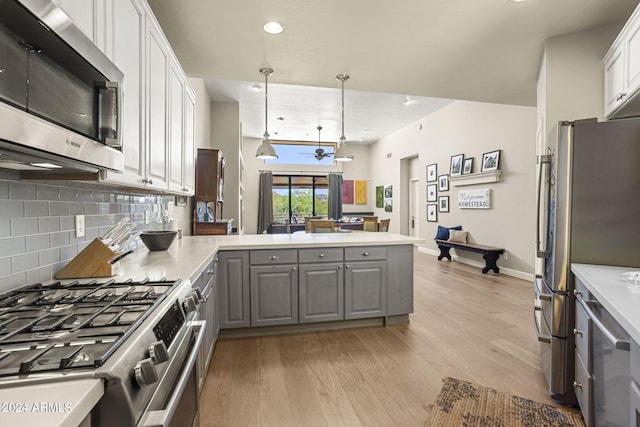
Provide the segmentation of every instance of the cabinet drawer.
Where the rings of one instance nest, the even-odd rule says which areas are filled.
[[[312,249],[299,249],[299,262],[302,263],[329,262],[337,262],[343,260],[343,248],[317,248]]]
[[[386,247],[382,246],[372,246],[370,247],[348,247],[344,249],[345,253],[345,260],[348,261],[371,260],[386,260]]]
[[[589,350],[591,341],[591,330],[592,332],[591,320],[583,308],[580,303],[576,302],[576,324],[573,332],[575,336],[575,344],[577,353],[580,354],[585,366],[590,373],[591,370],[591,359],[589,354]]]
[[[254,250],[250,252],[250,265],[256,265],[261,264],[265,265],[276,264],[297,264],[297,249],[284,249],[282,250]]]
[[[577,400],[583,416],[586,426],[592,426],[592,418],[593,414],[591,412],[593,406],[591,402],[592,380],[579,354],[576,353],[575,358],[575,375],[574,388]]]

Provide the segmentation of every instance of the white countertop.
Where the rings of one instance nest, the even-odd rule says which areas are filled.
[[[82,379],[80,380],[59,381],[52,383],[38,383],[25,386],[14,386],[10,388],[0,389],[0,426],[37,426],[60,427],[77,427],[97,403],[104,393],[104,387],[101,379]]]
[[[147,277],[152,280],[157,280],[162,278],[173,279],[188,279],[193,281],[211,260],[218,250],[278,249],[287,248],[366,246],[371,245],[400,245],[421,243],[423,239],[391,233],[363,232],[352,232],[350,233],[310,233],[288,234],[235,235],[203,236],[186,236],[181,239],[176,239],[167,251],[149,251],[142,244],[136,251],[119,262],[116,271],[118,275],[114,278],[141,280]]]
[[[640,344],[640,284],[635,285],[626,281],[621,278],[621,273],[632,271],[640,271],[640,267],[636,268],[630,267],[617,267],[581,264],[572,264],[571,270],[584,284],[593,295],[630,335],[635,342]]]

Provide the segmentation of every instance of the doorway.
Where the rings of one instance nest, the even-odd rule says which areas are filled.
[[[419,178],[413,178],[409,180],[409,185],[410,189],[409,194],[409,208],[408,210],[409,236],[415,237],[419,237],[419,226],[420,222],[419,220],[420,208],[419,199],[420,193]]]

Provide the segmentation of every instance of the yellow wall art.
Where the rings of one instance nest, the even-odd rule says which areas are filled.
[[[365,180],[356,180],[355,183],[355,194],[356,204],[367,204],[367,181]]]

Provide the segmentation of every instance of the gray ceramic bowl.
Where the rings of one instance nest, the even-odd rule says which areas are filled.
[[[140,234],[140,238],[148,249],[151,251],[160,251],[167,250],[170,246],[175,238],[178,231],[145,231]]]

